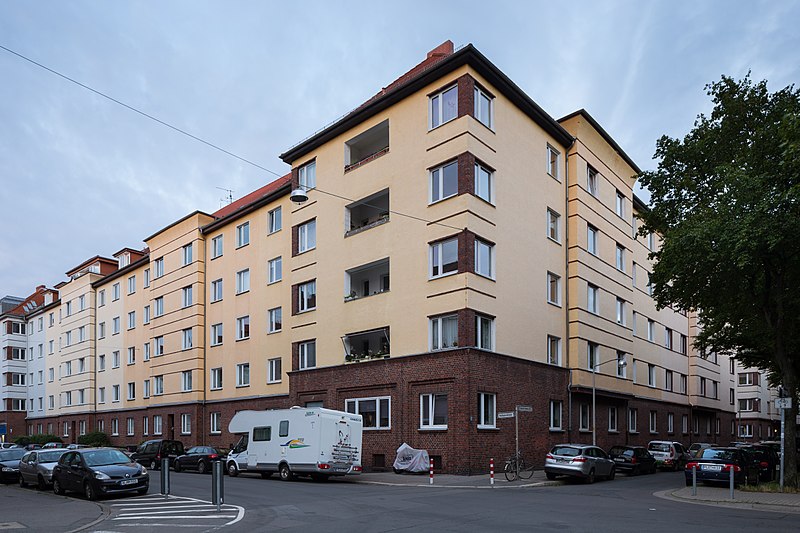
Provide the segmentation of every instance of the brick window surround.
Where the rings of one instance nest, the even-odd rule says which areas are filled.
[[[462,273],[466,272],[475,273],[475,242],[476,238],[490,245],[495,246],[494,242],[485,239],[466,229],[454,235],[452,234],[442,238],[431,241],[427,244],[431,245],[440,242],[452,239],[454,237],[458,239],[458,266],[457,273]],[[297,300],[293,292],[293,301]]]

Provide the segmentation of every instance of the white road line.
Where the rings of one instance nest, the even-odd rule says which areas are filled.
[[[157,515],[178,513],[197,512],[217,512],[213,509],[174,509],[176,510],[162,511],[149,511],[144,513],[130,512],[125,514],[121,514],[118,516],[141,516],[142,514],[151,515]],[[227,508],[222,510],[221,512],[233,512],[237,510],[235,509]]]
[[[169,506],[157,507],[147,506],[149,507],[132,507],[117,509],[120,513],[141,511],[150,510],[175,509],[187,508],[192,507],[210,507],[216,508],[216,506],[212,504],[188,503],[184,505],[178,505],[174,504]]]
[[[123,503],[111,504],[112,506],[119,507],[131,507],[151,505],[161,505],[179,503],[184,502],[195,501],[197,500],[179,499],[173,499],[165,500],[161,500],[151,501],[135,503]]]
[[[172,523],[168,524],[164,523],[122,523],[113,525],[116,527],[162,527],[177,528],[181,527],[186,528],[206,528],[210,525],[206,524],[178,524]]]
[[[112,520],[134,520],[151,518],[156,519],[203,519],[210,520],[208,519],[231,518],[237,518],[236,515],[197,516],[163,516],[159,515],[153,516],[146,515],[144,516],[117,517]]]

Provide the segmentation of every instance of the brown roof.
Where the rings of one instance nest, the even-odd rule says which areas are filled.
[[[7,312],[6,314],[12,315],[23,316],[29,314],[29,313],[42,307],[44,303],[44,298],[46,293],[51,292],[56,293],[54,299],[57,298],[57,292],[47,288],[43,284],[37,287],[35,292],[29,296],[21,303]],[[33,307],[30,306],[34,303]]]
[[[212,216],[218,219],[230,215],[239,210],[244,208],[278,189],[282,186],[291,181],[291,173],[289,173],[246,195],[213,213]]]

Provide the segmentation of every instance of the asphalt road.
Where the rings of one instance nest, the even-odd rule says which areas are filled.
[[[505,489],[383,486],[336,480],[320,483],[304,480],[289,483],[245,475],[235,478],[225,478],[225,507],[219,516],[207,502],[211,497],[211,476],[192,473],[171,473],[173,499],[165,501],[157,495],[160,485],[155,471],[150,494],[142,498],[117,498],[103,501],[109,514],[86,532],[122,531],[129,533],[178,530],[197,532],[216,530],[236,532],[271,531],[379,532],[394,531],[561,531],[668,532],[799,531],[797,515],[731,509],[669,501],[652,496],[654,492],[684,485],[683,473],[667,473],[629,478],[621,474],[616,480],[588,485],[572,483],[557,486]],[[10,486],[4,487],[0,522],[19,519],[14,495],[21,500],[37,498],[42,510],[58,504],[56,496]],[[71,527],[39,529],[32,526],[28,531],[68,531]],[[75,504],[92,505],[77,496]]]

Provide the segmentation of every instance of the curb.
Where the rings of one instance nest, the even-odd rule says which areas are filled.
[[[91,522],[87,524],[74,529],[65,533],[77,533],[83,531],[96,525],[106,520],[111,514],[111,509],[107,506],[97,502],[91,502],[99,507],[101,511],[101,515],[97,518]]]
[[[495,484],[494,486],[490,485],[440,485],[422,484],[413,484],[397,483],[378,481],[366,481],[358,480],[353,483],[362,484],[401,487],[418,487],[441,488],[464,489],[481,489],[485,490],[500,489],[502,490],[541,487],[546,486],[559,486],[565,483],[556,481],[546,481],[522,484],[518,485],[510,485],[502,486]]]
[[[728,508],[732,509],[749,510],[790,514],[800,514],[800,507],[769,504],[765,504],[749,501],[713,500],[695,499],[679,496],[675,494],[679,489],[670,489],[653,493],[653,496],[664,499],[681,503]]]

